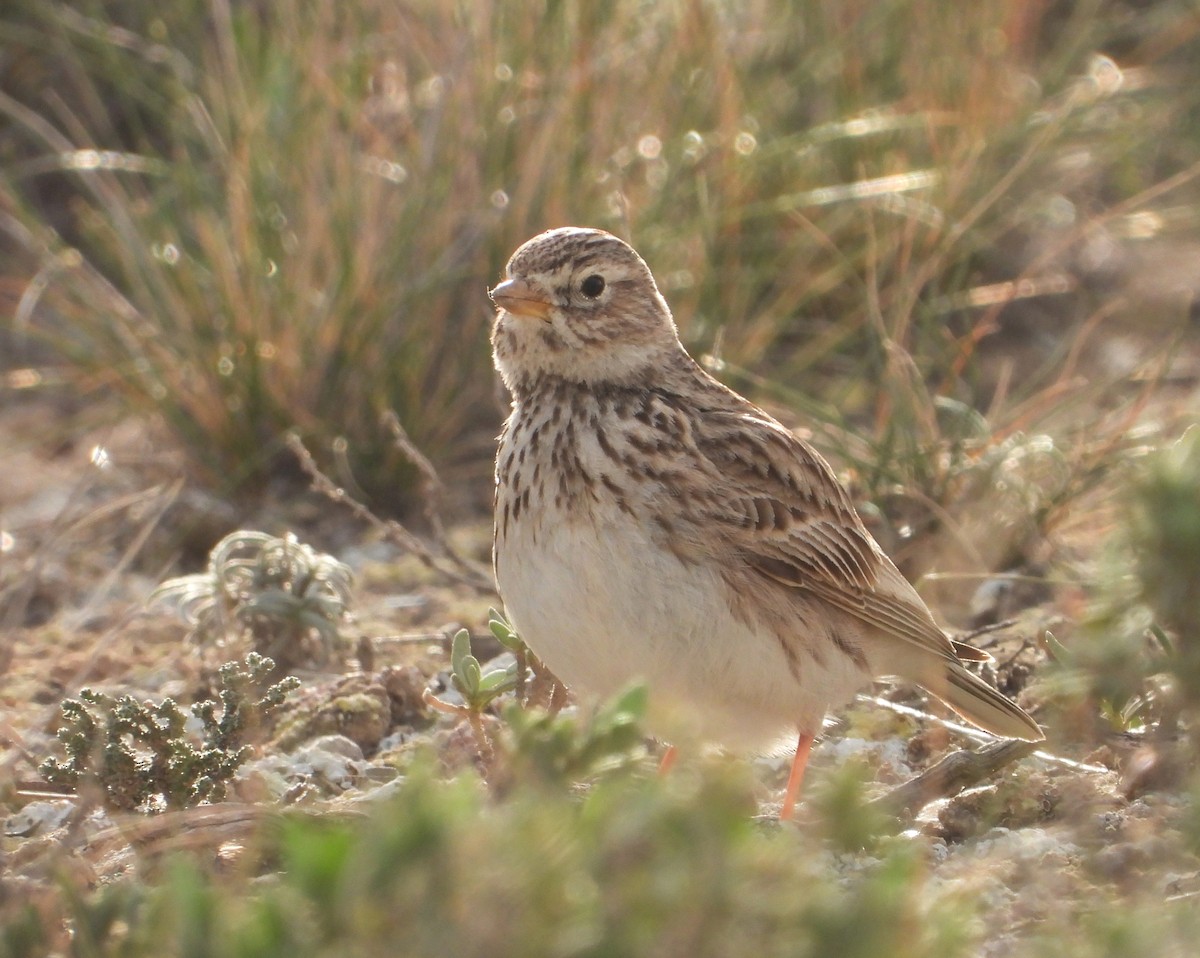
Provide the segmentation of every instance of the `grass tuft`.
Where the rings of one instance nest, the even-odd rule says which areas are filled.
[[[1135,11],[1099,0],[1073,13],[995,3],[943,6],[900,0],[849,8],[832,0],[708,3],[507,6],[284,3],[261,6],[190,0],[162,10],[130,4],[17,1],[0,19],[0,34],[16,53],[0,103],[0,218],[14,255],[7,280],[21,290],[11,321],[18,340],[32,332],[52,343],[75,384],[161,418],[212,484],[233,489],[294,468],[281,440],[293,428],[338,465],[339,480],[391,501],[415,476],[376,425],[381,409],[396,409],[416,444],[444,464],[473,459],[496,420],[486,342],[489,308],[483,294],[513,247],[540,229],[570,222],[605,226],[632,239],[654,268],[692,346],[823,396],[817,422],[867,433],[879,473],[937,493],[944,403],[1015,410],[1060,380],[1076,338],[1096,314],[1090,290],[1126,263],[1131,246],[1189,228],[1197,170],[1183,120],[1195,105],[1183,2]],[[1055,347],[1016,369],[987,362],[989,339],[1028,331],[1034,321]]]

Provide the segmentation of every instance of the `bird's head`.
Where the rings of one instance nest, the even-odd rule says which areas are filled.
[[[507,263],[506,278],[488,293],[499,308],[492,335],[495,363],[510,391],[517,395],[549,377],[595,386],[607,384],[632,385],[646,378],[646,372],[674,358],[682,350],[670,311],[644,261],[629,245],[609,233],[594,229],[567,227],[541,233],[520,246]]]

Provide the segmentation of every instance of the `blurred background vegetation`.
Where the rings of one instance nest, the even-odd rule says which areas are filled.
[[[1085,393],[1080,375],[1098,325],[1130,324],[1166,343],[1188,323],[1188,279],[1153,274],[1163,243],[1195,237],[1198,73],[1194,5],[1185,2],[933,3],[922,0],[514,4],[185,0],[165,6],[131,2],[11,0],[0,22],[0,208],[5,366],[23,371],[17,385],[64,381],[88,401],[111,397],[161,423],[204,481],[232,494],[294,468],[279,440],[291,428],[328,450],[385,506],[402,507],[408,474],[377,421],[382,408],[395,408],[416,443],[445,468],[486,460],[499,413],[486,340],[490,309],[484,293],[517,243],[545,228],[570,223],[604,226],[630,239],[653,266],[693,351],[719,358],[726,379],[803,411],[862,477],[868,493],[911,482],[941,501],[958,457],[932,454],[1029,430]],[[1104,412],[1129,396],[1129,375],[1152,357],[1137,352],[1090,382]],[[1113,295],[1133,284],[1137,301]]]
[[[190,481],[233,503],[260,501],[302,480],[284,437],[296,430],[334,476],[385,514],[411,509],[419,476],[379,420],[391,408],[473,516],[486,513],[492,442],[505,407],[489,364],[487,289],[520,241],[564,223],[606,227],[631,241],[649,262],[676,314],[685,344],[723,379],[810,433],[852,484],[874,531],[908,571],[952,570],[922,587],[967,609],[982,575],[1012,571],[1020,610],[1045,599],[1052,571],[1071,584],[1080,641],[1055,649],[1058,689],[1041,693],[1061,743],[1091,748],[1098,714],[1119,730],[1157,728],[1190,756],[1200,691],[1195,625],[1200,527],[1200,438],[1169,444],[1196,415],[1196,295],[1200,281],[1200,9],[1194,1],[676,0],[489,2],[283,0],[8,0],[0,11],[0,404],[52,403],[42,438],[51,445],[100,422],[135,419],[180,460]],[[771,835],[750,824],[752,787],[713,766],[679,792],[622,772],[584,799],[520,780],[500,802],[484,803],[475,780],[439,783],[420,773],[366,822],[275,819],[253,836],[231,887],[276,868],[254,895],[225,895],[226,874],[147,857],[151,884],[119,883],[87,897],[76,878],[0,901],[0,954],[349,954],[605,954],[968,954],[999,938],[986,917],[994,899],[941,886],[909,844],[868,837],[842,848],[833,835],[862,832],[858,804],[814,801],[818,835]],[[1080,955],[1186,953],[1195,917],[1100,877],[1089,901],[1046,891],[1022,932],[1033,953],[1059,953],[1066,934]],[[1200,848],[1199,815],[1177,844]],[[550,745],[567,749],[575,730],[556,730]]]

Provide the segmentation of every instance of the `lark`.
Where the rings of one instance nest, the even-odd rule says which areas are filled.
[[[1036,741],[1044,735],[1030,715],[961,664],[986,659],[986,653],[948,639],[921,598],[867,531],[843,486],[820,454],[757,406],[711,377],[684,350],[669,308],[646,264],[626,242],[602,230],[569,227],[542,232],[517,249],[491,296],[498,309],[492,336],[494,362],[513,400],[496,459],[494,570],[507,613],[524,640],[561,680],[586,695],[602,697],[642,679],[650,692],[653,716],[684,716],[698,738],[753,752],[798,743],[780,817],[790,818],[811,745],[828,709],[842,705],[876,677],[894,676],[920,684],[974,725],[1000,736]]]

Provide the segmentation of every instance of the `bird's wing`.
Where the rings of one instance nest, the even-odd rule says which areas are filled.
[[[748,402],[745,407],[706,412],[703,427],[690,430],[709,482],[704,520],[709,531],[720,531],[728,549],[777,588],[800,590],[855,618],[895,641],[879,643],[873,668],[918,681],[970,721],[999,735],[1037,741],[1044,736],[1034,720],[1007,698],[961,666],[960,660],[986,658],[985,653],[948,640],[915,590],[880,549],[864,527],[842,486],[817,452]]]
[[[879,548],[858,517],[847,494],[824,459],[813,448],[753,406],[741,410],[704,413],[704,428],[691,432],[698,452],[713,466],[712,474],[718,477],[705,498],[704,521],[723,532],[726,543],[763,577],[786,586],[802,589],[919,651],[950,661],[959,660],[954,646],[941,630],[916,592]]]

